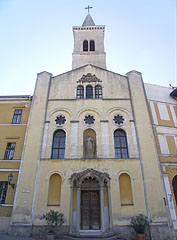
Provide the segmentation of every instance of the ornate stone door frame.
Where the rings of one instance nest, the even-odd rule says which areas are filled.
[[[94,169],[90,168],[85,170],[84,171],[72,174],[71,178],[70,179],[71,186],[70,209],[70,233],[80,235],[80,233],[84,231],[82,230],[81,229],[80,225],[81,212],[80,214],[81,194],[81,190],[82,184],[86,179],[90,179],[90,178],[94,179],[98,182],[99,186],[100,196],[100,209],[101,225],[100,234],[102,234],[107,233],[112,231],[112,211],[111,206],[110,185],[110,178],[108,174],[94,170]],[[107,188],[108,202],[108,224],[106,227],[105,221],[104,200],[104,186],[108,187]],[[73,200],[74,186],[78,187],[77,188],[77,209],[74,217],[73,214]]]

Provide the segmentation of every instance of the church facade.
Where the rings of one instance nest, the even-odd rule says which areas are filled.
[[[72,57],[72,70],[68,72],[55,76],[47,72],[42,72],[38,74],[30,111],[22,155],[18,181],[11,220],[8,233],[21,235],[42,234],[44,223],[41,219],[41,215],[52,209],[64,213],[65,217],[65,231],[75,236],[86,236],[90,235],[103,236],[115,233],[127,239],[133,238],[130,222],[131,217],[142,213],[148,217],[150,224],[149,239],[172,239],[169,223],[171,218],[163,179],[159,157],[155,133],[156,125],[152,125],[153,110],[149,108],[149,103],[152,107],[150,95],[152,88],[144,85],[141,73],[136,71],[130,71],[125,76],[106,70],[106,54],[104,48],[104,39],[105,25],[95,25],[89,12],[82,26],[73,26],[74,44],[74,49]],[[176,173],[175,162],[175,152],[173,156],[174,177]],[[176,100],[172,99],[173,104],[174,106]],[[177,135],[173,134],[175,140]]]

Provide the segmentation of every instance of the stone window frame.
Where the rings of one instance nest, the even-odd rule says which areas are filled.
[[[128,143],[126,131],[125,130],[121,128],[118,128],[114,130],[113,134],[114,152],[115,158],[119,159],[129,159]],[[123,136],[118,136],[119,139],[120,137],[119,141],[120,140],[120,148],[119,145],[117,148],[115,145],[115,132],[116,132],[118,131],[122,132],[126,135]],[[122,147],[121,145],[122,139],[121,141],[120,138],[121,140],[121,137],[124,137],[125,139],[126,147]],[[119,158],[117,154],[116,153],[116,149],[120,149],[120,153],[121,157]],[[127,157],[125,157],[127,158],[123,157],[123,153],[122,151],[123,149],[127,150],[126,153]]]
[[[94,95],[94,89],[92,85],[90,84],[89,83],[86,87],[86,99],[93,99]],[[90,91],[89,89],[90,87]]]
[[[66,150],[66,132],[62,129],[61,128],[56,130],[55,130],[53,134],[52,144],[51,153],[51,159],[63,159],[65,158]],[[59,136],[59,142],[58,147],[54,147],[54,142],[55,136],[57,133],[58,132],[64,132],[65,135],[63,136]],[[60,142],[60,138],[65,138],[64,143],[64,147],[61,147],[60,144],[61,140]],[[57,156],[57,158],[54,158],[53,150],[55,149],[58,149]],[[61,157],[60,155],[60,150],[63,149],[64,149],[64,155],[63,153]]]
[[[103,90],[101,85],[100,84],[96,84],[98,85],[95,85],[95,99],[102,99],[103,95]],[[98,92],[97,93],[97,91],[98,91]]]
[[[79,99],[84,99],[84,86],[80,84],[80,85],[77,86],[76,93],[76,98]]]

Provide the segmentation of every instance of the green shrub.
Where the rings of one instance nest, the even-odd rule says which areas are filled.
[[[54,227],[60,225],[58,226],[62,226],[64,223],[65,222],[64,215],[63,213],[59,213],[58,211],[50,210],[50,211],[42,215],[40,219],[45,219],[47,224],[49,227],[49,232],[54,232]]]
[[[140,214],[136,216],[131,218],[131,224],[132,228],[137,232],[135,233],[145,233],[146,229],[149,225],[148,218],[142,214]]]

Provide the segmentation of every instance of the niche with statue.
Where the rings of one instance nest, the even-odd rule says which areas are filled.
[[[94,130],[92,129],[88,129],[84,131],[83,142],[83,157],[87,159],[91,159],[96,158],[96,134]]]

